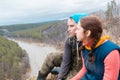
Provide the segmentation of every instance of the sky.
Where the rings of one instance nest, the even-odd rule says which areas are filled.
[[[0,0],[0,25],[8,25],[15,24],[32,23],[41,22],[54,20],[58,20],[68,18],[71,14],[78,13],[87,13],[97,10],[105,10],[108,2],[112,1],[110,0]],[[116,0],[116,2],[120,2],[119,0]]]

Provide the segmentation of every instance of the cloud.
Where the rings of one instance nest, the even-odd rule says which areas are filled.
[[[112,1],[110,0],[93,0],[95,1],[91,0],[0,0],[0,25],[3,24],[9,24],[23,22],[29,22],[42,21],[63,18],[69,16],[66,14],[69,14],[79,12],[85,12],[96,9],[103,9],[103,7],[106,7],[104,6],[108,4],[106,3]]]

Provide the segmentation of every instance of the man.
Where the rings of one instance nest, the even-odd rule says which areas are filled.
[[[77,52],[78,46],[78,44],[76,40],[75,34],[76,28],[77,30],[77,25],[80,19],[88,15],[86,14],[74,14],[70,16],[67,23],[68,27],[69,36],[68,38],[65,42],[64,47],[64,52],[62,56],[62,53],[53,53],[49,55],[48,56],[41,69],[39,72],[37,80],[45,80],[47,75],[48,75],[48,74],[54,67],[55,66],[60,66],[61,63],[60,71],[58,75],[58,80],[69,80],[74,76],[75,76],[77,72],[81,69],[82,65],[81,58],[79,52]],[[62,59],[62,64],[61,62]],[[63,56],[63,60],[62,58]]]

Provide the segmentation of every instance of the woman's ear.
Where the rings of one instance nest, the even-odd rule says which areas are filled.
[[[89,30],[86,31],[86,35],[88,38],[91,34],[91,31]]]

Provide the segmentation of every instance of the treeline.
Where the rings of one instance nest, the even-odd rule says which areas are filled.
[[[0,30],[0,35],[3,36],[4,35],[4,31],[2,30]]]
[[[120,28],[120,4],[117,4],[115,0],[112,0],[112,1],[108,3],[106,13],[106,22],[104,23],[105,25],[106,32],[110,35],[115,42],[120,45],[120,36],[119,32]]]
[[[107,6],[106,15],[106,19],[109,20],[113,18],[115,18],[119,16],[120,16],[120,4],[117,4],[115,0],[110,1],[112,2],[108,2]]]
[[[50,27],[51,25],[51,23],[46,24],[48,23],[45,24],[35,28],[31,28],[22,30],[16,31],[13,32],[14,37],[18,37],[27,38],[40,39],[42,38],[42,31]]]
[[[112,2],[108,2],[107,6],[106,11],[100,10],[93,13],[94,14],[98,16],[102,19],[104,26],[103,24],[104,28],[103,26],[104,30],[104,34],[109,35],[115,43],[119,44],[120,46],[120,36],[119,32],[120,28],[120,4],[118,3],[114,0],[110,1]]]
[[[18,24],[10,25],[0,26],[0,29],[6,29],[10,32],[18,31],[32,28],[38,27],[45,24],[44,22],[42,23],[35,23],[23,24]]]
[[[112,0],[112,1],[107,3],[107,7],[105,11],[101,10],[96,11],[90,14],[94,14],[100,17],[105,21],[108,21],[109,19],[109,21],[113,19],[114,18],[119,18],[120,14],[120,4],[118,3],[114,0]]]
[[[0,36],[0,80],[9,80],[7,79],[12,80],[23,80],[23,75],[25,75],[25,72],[26,74],[28,68],[30,68],[29,61],[29,59],[27,53],[18,46],[18,44],[12,41]]]
[[[45,22],[47,23],[36,28],[32,28],[24,30],[16,31],[12,33],[14,33],[14,37],[22,38],[33,39],[39,41],[45,41],[46,40],[47,42],[48,38],[50,42],[50,39],[57,37],[60,36],[58,35],[64,36],[60,34],[62,34],[67,30],[65,29],[66,27],[66,25],[64,25],[64,21],[54,21],[52,22]],[[62,30],[61,31],[61,27],[64,27]]]

